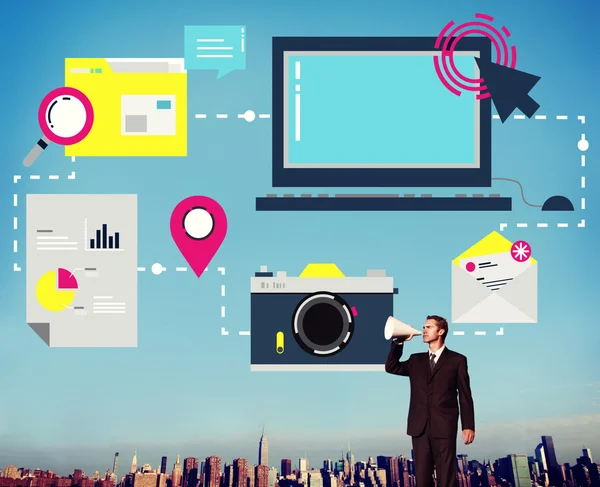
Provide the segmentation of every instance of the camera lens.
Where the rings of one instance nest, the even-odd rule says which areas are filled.
[[[303,324],[304,332],[309,341],[321,346],[327,346],[336,341],[342,332],[344,327],[344,322],[343,318],[337,309],[328,303],[320,303],[308,308],[304,315]]]
[[[303,350],[312,355],[321,356],[331,356],[343,350],[349,343],[354,331],[354,318],[349,306],[344,299],[331,293],[321,292],[307,296],[297,306],[292,319],[292,330],[296,341]]]

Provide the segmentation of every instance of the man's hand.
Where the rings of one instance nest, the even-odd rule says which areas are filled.
[[[463,429],[462,434],[462,439],[465,445],[469,445],[470,444],[474,441],[475,437],[475,431],[473,430],[467,429]]]
[[[395,339],[395,342],[399,344],[401,344],[405,342],[410,341],[414,336],[415,335],[411,335],[407,337],[399,337]]]

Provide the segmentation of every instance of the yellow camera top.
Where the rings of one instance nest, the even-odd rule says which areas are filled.
[[[331,263],[321,264],[316,263],[312,263],[307,265],[298,277],[301,278],[344,278],[345,276],[336,264]]]

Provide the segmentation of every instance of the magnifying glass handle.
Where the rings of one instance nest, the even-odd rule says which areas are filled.
[[[32,165],[43,151],[44,151],[50,142],[44,135],[34,146],[27,155],[23,161],[24,166],[28,167]]]

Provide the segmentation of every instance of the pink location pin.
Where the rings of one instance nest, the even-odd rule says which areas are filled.
[[[223,208],[214,200],[205,196],[191,196],[180,202],[172,212],[170,223],[171,234],[178,248],[196,275],[200,277],[220,247],[227,233],[227,219]]]

